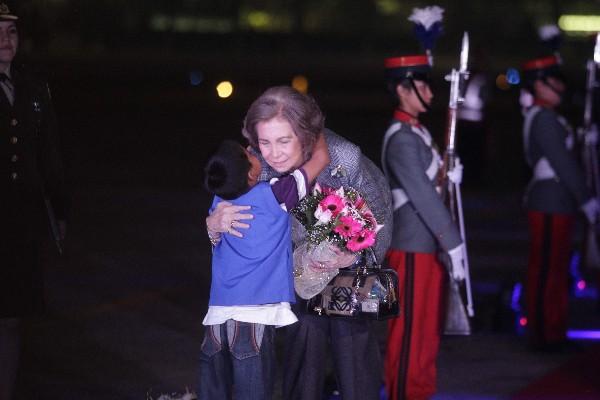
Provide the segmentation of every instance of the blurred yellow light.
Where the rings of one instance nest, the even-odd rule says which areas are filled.
[[[252,11],[248,13],[247,18],[248,23],[252,28],[259,29],[263,29],[271,25],[272,25],[272,20],[271,16],[267,13],[262,11]]]
[[[292,87],[299,91],[300,92],[306,94],[308,90],[308,81],[306,77],[302,75],[298,75],[293,77],[292,82]]]
[[[173,27],[176,32],[189,32],[194,31],[195,25],[195,19],[192,17],[178,17],[174,19]]]
[[[562,15],[559,19],[558,24],[561,29],[567,32],[595,32],[600,31],[600,16],[596,15]]]
[[[217,85],[216,89],[217,93],[220,98],[227,98],[231,96],[233,92],[233,86],[231,82],[227,81],[222,81]]]
[[[399,13],[401,9],[401,7],[398,0],[376,0],[376,6],[378,11],[383,15],[394,15]]]
[[[156,31],[160,31],[162,32],[167,31],[172,28],[173,23],[172,19],[168,16],[160,14],[158,14],[153,16],[150,20],[150,26],[152,30]]]
[[[508,82],[505,74],[499,74],[496,79],[496,85],[499,89],[503,90],[507,90],[510,88],[510,84]]]

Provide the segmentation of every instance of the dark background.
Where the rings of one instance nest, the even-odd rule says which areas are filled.
[[[363,146],[365,153],[378,162],[379,140],[391,114],[391,104],[383,90],[382,73],[383,58],[398,53],[421,52],[408,18],[413,7],[426,6],[418,2],[392,0],[330,1],[218,1],[117,1],[21,0],[16,5],[21,17],[22,59],[43,67],[48,75],[60,121],[64,151],[70,178],[75,186],[92,182],[123,183],[148,182],[198,186],[199,165],[210,143],[227,136],[238,137],[242,118],[251,101],[270,85],[289,84],[298,73],[309,79],[309,92],[317,98],[327,116],[327,126]],[[521,123],[517,101],[518,89],[499,90],[493,81],[509,67],[518,68],[523,61],[549,51],[538,43],[536,31],[541,24],[556,23],[560,15],[600,13],[600,1],[461,1],[437,3],[445,9],[444,32],[434,49],[434,111],[423,118],[441,144],[449,86],[442,77],[458,64],[461,34],[468,30],[471,40],[471,66],[485,71],[492,81],[493,95],[488,114],[489,128],[486,143],[486,174],[494,179],[494,189],[519,188],[523,179],[517,148]],[[592,55],[593,43],[589,35],[565,36],[560,49],[573,90],[565,109],[575,125],[580,122],[585,60]],[[233,96],[225,100],[217,99],[214,86],[221,80],[231,80],[235,87]],[[203,79],[195,86],[190,83],[191,72]],[[253,22],[257,15],[269,23]]]
[[[49,256],[46,278],[48,308],[46,314],[26,321],[23,359],[19,387],[20,399],[140,399],[197,385],[198,355],[210,281],[210,248],[203,225],[210,199],[201,186],[203,162],[213,146],[225,138],[240,138],[241,122],[250,103],[270,85],[290,84],[295,74],[307,76],[310,92],[325,111],[327,126],[361,146],[363,152],[378,163],[381,140],[393,109],[383,87],[383,60],[390,54],[421,52],[407,19],[413,8],[429,5],[413,1],[387,0],[283,0],[279,1],[201,0],[21,0],[9,3],[20,15],[21,61],[35,66],[48,77],[60,125],[61,143],[73,202],[64,257]],[[519,197],[528,178],[521,154],[521,118],[517,87],[501,89],[492,84],[498,75],[543,52],[535,32],[541,24],[555,23],[561,14],[600,14],[600,1],[438,1],[445,10],[444,31],[435,48],[433,111],[422,119],[442,144],[449,87],[442,77],[458,64],[461,34],[469,30],[474,66],[486,72],[492,83],[484,145],[483,185],[475,187],[464,181],[468,236],[477,314],[472,337],[444,339],[440,360],[440,393],[469,398],[466,393],[492,398],[510,395],[566,359],[564,354],[544,359],[527,353],[514,329],[514,315],[510,309],[511,290],[521,278],[526,263],[527,231]],[[564,109],[574,126],[581,122],[586,60],[592,55],[593,41],[589,35],[565,36],[561,51],[572,90]],[[224,79],[234,83],[233,96],[219,100],[214,86]],[[592,315],[589,303],[578,314]],[[385,339],[385,324],[381,325],[382,345]],[[573,324],[585,327],[579,318]]]

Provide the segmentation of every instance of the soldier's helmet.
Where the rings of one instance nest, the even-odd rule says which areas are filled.
[[[3,2],[0,2],[0,21],[13,21],[18,20],[18,16],[11,12],[11,11],[7,4]]]
[[[431,66],[429,62],[429,57],[425,54],[421,54],[417,55],[409,55],[397,56],[386,58],[384,62],[386,79],[392,79],[400,81],[406,79],[410,79],[428,81],[431,70]]]
[[[525,87],[531,87],[536,80],[541,80],[545,81],[547,77],[552,77],[566,83],[566,79],[561,70],[561,59],[556,55],[548,55],[526,61],[522,65],[522,82]]]
[[[416,80],[430,82],[431,67],[428,55],[424,54],[418,54],[416,55],[406,55],[389,57],[384,60],[385,74],[384,76],[388,92],[391,94],[395,94],[396,90],[396,86],[406,80]]]

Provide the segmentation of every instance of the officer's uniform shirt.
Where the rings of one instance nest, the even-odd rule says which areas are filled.
[[[528,209],[547,213],[572,214],[591,197],[587,188],[583,172],[578,165],[572,151],[574,140],[572,131],[564,119],[551,109],[537,105],[532,107],[526,112],[523,132],[525,157],[533,171],[533,176],[526,191],[525,204]]]
[[[399,110],[394,115],[394,119],[385,135],[382,153],[382,163],[389,180],[394,200],[394,227],[391,248],[407,252],[434,253],[441,247],[445,252],[461,244],[460,234],[453,221],[436,188],[436,177],[441,164],[441,158],[436,149],[430,134],[425,127],[421,126],[415,118]]]

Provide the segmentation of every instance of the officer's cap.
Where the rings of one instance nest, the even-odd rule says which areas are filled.
[[[11,12],[7,4],[0,2],[0,21],[14,21],[18,19],[16,15]]]
[[[532,83],[539,79],[543,79],[547,77],[553,77],[565,81],[565,78],[561,71],[560,64],[561,66],[561,61],[557,55],[550,55],[528,60],[522,64],[523,79],[525,82]]]
[[[386,58],[384,63],[385,69],[385,77],[389,80],[395,80],[412,79],[425,81],[429,81],[429,74],[431,70],[431,66],[429,62],[429,57],[425,54],[421,54],[417,55],[412,55],[398,56]]]

